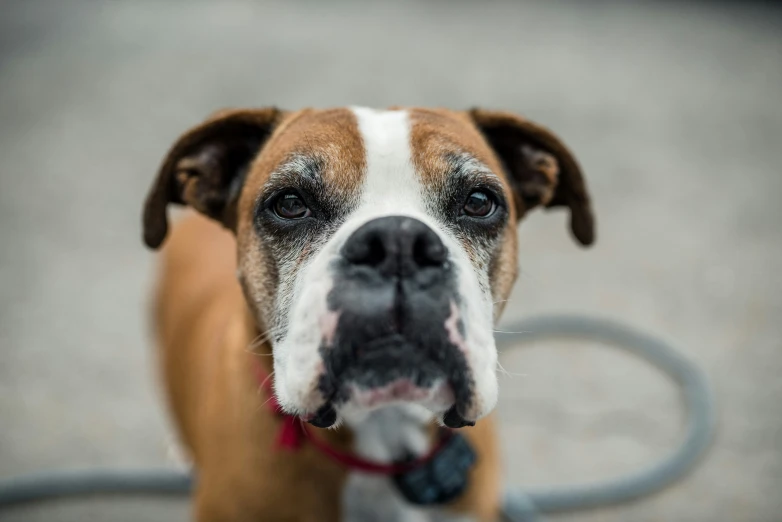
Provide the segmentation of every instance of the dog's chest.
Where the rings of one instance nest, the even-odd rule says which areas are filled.
[[[373,521],[378,522],[470,522],[473,518],[446,512],[439,508],[426,508],[410,504],[400,494],[391,477],[360,472],[351,472],[345,485],[342,501],[343,522]],[[374,461],[388,463],[410,456],[418,457],[430,450],[432,442],[426,423],[427,414],[409,406],[399,406],[374,412],[360,422],[351,423],[355,436],[355,452],[363,457]]]

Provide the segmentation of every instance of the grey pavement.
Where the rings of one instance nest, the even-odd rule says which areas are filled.
[[[782,521],[782,186],[782,14],[765,3],[659,1],[438,2],[48,1],[4,1],[0,13],[0,477],[50,468],[167,465],[170,428],[161,405],[146,318],[154,258],[140,243],[140,202],[164,152],[179,133],[218,107],[275,104],[280,106],[389,105],[482,106],[515,110],[556,130],[577,153],[587,173],[600,223],[596,247],[581,251],[569,240],[562,211],[531,216],[521,230],[521,274],[505,320],[540,312],[569,311],[609,316],[664,336],[709,372],[720,402],[719,435],[707,457],[691,476],[663,493],[622,507],[554,518],[577,521]],[[684,426],[677,394],[668,381],[642,363],[607,348],[570,342],[539,344],[504,354],[500,412],[508,482],[521,487],[605,479],[652,462],[676,444]],[[187,520],[188,505],[180,500],[98,499],[50,504],[0,514],[2,521]]]

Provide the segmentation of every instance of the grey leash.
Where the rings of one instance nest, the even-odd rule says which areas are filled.
[[[579,510],[618,504],[650,494],[670,484],[690,471],[710,444],[715,426],[715,402],[707,380],[702,371],[662,341],[638,331],[609,320],[579,316],[557,315],[528,319],[513,325],[510,330],[525,332],[522,337],[514,336],[500,341],[500,345],[538,340],[545,338],[565,338],[596,341],[624,349],[645,360],[673,379],[680,387],[683,401],[688,411],[687,431],[682,444],[661,461],[637,472],[604,482],[539,489],[520,492],[512,490],[506,491],[504,501],[504,516],[512,522],[527,522],[540,521],[539,514]]]
[[[557,315],[528,319],[511,326],[509,330],[525,333],[497,336],[500,347],[548,338],[586,339],[622,348],[644,359],[675,380],[681,389],[683,400],[689,413],[687,433],[681,445],[663,460],[639,472],[605,482],[531,490],[524,492],[509,490],[505,493],[503,511],[506,520],[513,522],[539,522],[541,514],[593,508],[621,503],[653,493],[672,483],[692,469],[711,441],[715,423],[715,405],[708,383],[703,373],[666,344],[645,334],[609,320],[579,316]],[[192,492],[193,478],[188,472],[165,469],[153,470],[88,470],[65,472],[50,472],[13,478],[0,483],[0,509],[20,504],[64,497],[105,495],[188,495]]]

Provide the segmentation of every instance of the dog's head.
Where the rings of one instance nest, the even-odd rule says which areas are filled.
[[[238,246],[238,277],[259,328],[268,335],[274,353],[275,390],[283,409],[325,427],[342,417],[352,419],[388,403],[419,403],[452,427],[470,424],[490,411],[497,401],[496,352],[492,328],[516,277],[516,222],[534,207],[568,207],[571,229],[577,241],[587,246],[594,240],[594,224],[588,196],[577,161],[559,139],[547,129],[509,113],[487,111],[334,109],[285,112],[270,108],[220,112],[182,136],[169,151],[147,200],[144,215],[144,237],[148,246],[158,248],[167,233],[167,204],[186,204],[234,230]]]

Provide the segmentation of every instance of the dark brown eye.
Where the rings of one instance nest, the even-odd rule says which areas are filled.
[[[494,211],[495,205],[494,200],[489,195],[482,191],[473,191],[468,197],[464,205],[463,210],[466,215],[473,217],[488,217]]]
[[[294,193],[287,193],[278,198],[274,204],[274,211],[277,216],[284,219],[300,219],[310,215],[310,211],[301,197]]]

